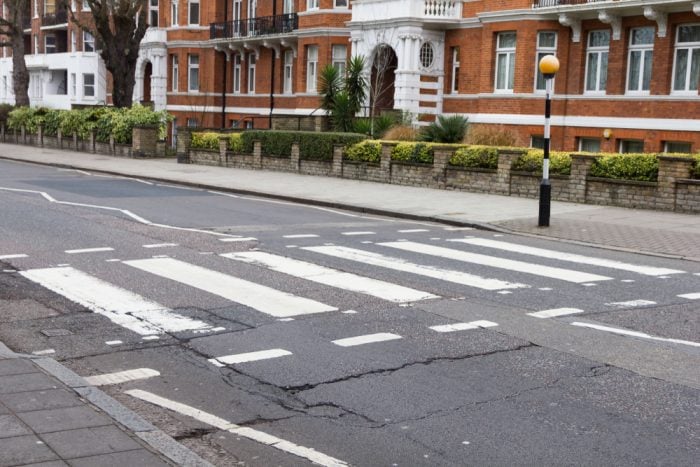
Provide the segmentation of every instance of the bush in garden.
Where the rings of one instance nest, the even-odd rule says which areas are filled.
[[[646,181],[656,181],[658,177],[659,160],[655,154],[629,154],[607,154],[596,158],[591,167],[590,175],[595,177],[615,179]]]
[[[388,129],[387,132],[383,135],[383,139],[390,141],[415,141],[418,135],[418,131],[409,125],[397,125]]]
[[[543,150],[537,149],[531,149],[516,160],[512,166],[512,170],[517,171],[531,172],[538,173],[542,173],[543,158],[544,154]],[[550,151],[550,174],[569,175],[571,171],[571,158],[569,152]]]
[[[228,139],[227,149],[235,153],[242,153],[243,147],[241,133],[230,133]]]
[[[7,124],[10,129],[20,131],[23,126],[28,133],[36,133],[39,123],[36,113],[36,109],[29,107],[18,107],[9,112]]]
[[[43,116],[43,120],[42,124],[43,134],[49,136],[57,136],[60,127],[62,115],[64,111],[57,109],[48,109],[46,113]]]
[[[392,150],[391,156],[392,160],[406,162],[428,164],[433,164],[434,156],[432,145],[424,143],[406,142],[400,142]]]
[[[0,123],[6,123],[9,117],[9,114],[14,108],[15,107],[9,104],[0,104]]]
[[[219,139],[222,134],[213,132],[198,132],[196,133],[192,133],[191,138],[191,147],[197,149],[201,149],[217,151],[219,150]]]
[[[89,123],[88,119],[90,115],[87,111],[81,110],[70,110],[72,111],[61,112],[59,119],[59,128],[63,136],[71,136],[76,133],[79,139],[87,139],[93,127],[93,125]]]
[[[423,128],[419,135],[420,140],[428,142],[451,143],[457,143],[463,140],[468,128],[468,121],[465,117],[458,115],[447,117],[441,115],[436,122],[431,123],[429,126]]]
[[[512,147],[517,145],[517,137],[514,132],[501,125],[475,125],[470,127],[466,139],[466,143],[473,145],[487,146],[506,147]]]
[[[352,145],[346,148],[344,156],[346,160],[357,162],[379,163],[381,158],[381,153],[382,147],[380,142],[375,140],[365,140]]]
[[[299,147],[300,158],[316,160],[332,160],[333,145],[349,146],[365,139],[365,135],[350,133],[339,133],[331,132],[325,133],[297,131],[246,130],[241,135],[242,153],[253,153],[253,143],[257,140],[261,142],[262,154],[279,157],[290,157],[292,144],[298,143]]]
[[[474,146],[461,147],[456,150],[449,160],[449,165],[467,168],[498,169],[498,147],[474,145]]]

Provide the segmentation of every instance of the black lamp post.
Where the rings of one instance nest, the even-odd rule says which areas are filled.
[[[547,55],[542,58],[539,63],[539,70],[544,75],[546,89],[544,137],[543,175],[540,187],[539,212],[538,227],[549,227],[551,205],[551,186],[549,178],[550,131],[551,103],[552,81],[560,65],[558,59],[553,55]]]

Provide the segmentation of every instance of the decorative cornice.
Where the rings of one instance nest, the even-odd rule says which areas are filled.
[[[644,7],[644,16],[648,19],[657,22],[658,30],[658,37],[662,38],[666,37],[667,32],[668,20],[668,15],[666,12],[662,11],[650,6]]]
[[[598,14],[598,18],[602,23],[609,24],[612,29],[612,40],[619,40],[621,37],[621,17],[617,15],[612,14],[607,10],[601,10]]]
[[[572,42],[580,42],[581,34],[581,20],[568,14],[562,13],[564,14],[560,14],[558,19],[560,24],[564,26],[570,27],[572,31]]]
[[[693,11],[696,15],[700,16],[700,1],[693,3]]]

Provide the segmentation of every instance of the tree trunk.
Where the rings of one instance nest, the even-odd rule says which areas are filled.
[[[29,74],[26,65],[25,58],[24,37],[21,35],[16,35],[12,37],[13,61],[13,89],[15,97],[15,105],[20,106],[29,106],[30,102],[28,94],[29,80]]]
[[[114,107],[131,107],[133,100],[133,92],[135,83],[136,61],[127,59],[127,57],[113,57],[108,61],[104,56],[103,51],[103,58],[106,63],[111,63],[108,69],[112,75],[112,99]]]

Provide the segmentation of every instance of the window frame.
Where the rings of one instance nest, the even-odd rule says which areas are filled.
[[[536,54],[534,91],[542,94],[546,93],[546,81],[543,74],[539,71],[539,63],[542,57],[549,55],[556,55],[558,47],[558,32],[553,30],[542,30],[537,32],[536,47]],[[554,46],[542,46],[540,43],[540,37],[542,33],[554,33]],[[540,79],[541,77],[542,88],[538,87],[540,83]],[[554,89],[554,81],[552,83],[552,92]]]
[[[293,94],[293,84],[294,76],[293,72],[294,64],[294,58],[292,50],[287,50],[284,54],[283,81],[283,93],[288,95]]]
[[[148,19],[150,27],[159,27],[160,16],[159,7],[159,0],[148,0],[149,4],[148,5]],[[153,24],[154,20],[155,18],[155,24]]]
[[[89,53],[93,53],[96,52],[95,38],[91,33],[87,31],[83,31],[83,38],[82,36],[83,42],[83,52]],[[90,44],[91,50],[87,50],[86,45],[86,44]]]
[[[188,26],[199,26],[201,19],[201,7],[200,0],[188,0]],[[195,4],[197,8],[197,21],[195,22],[192,21],[192,8]]]
[[[315,11],[320,9],[320,1],[318,0],[307,0],[306,3],[307,8],[305,9],[308,11]]]
[[[578,137],[578,141],[577,148],[579,152],[598,153],[602,152],[601,151],[601,147],[602,142],[600,138],[593,137],[589,137],[583,136],[585,137]],[[598,150],[596,151],[588,151],[584,149],[584,141],[596,141],[598,145]]]
[[[57,44],[57,38],[55,34],[45,34],[44,37],[44,53],[47,54],[53,54],[58,53]],[[53,44],[49,44],[49,39],[52,39]]]
[[[233,57],[233,61],[232,90],[233,94],[241,94],[241,81],[242,63],[242,59],[241,54],[236,53]]]
[[[623,154],[644,153],[644,140],[630,139],[620,139],[618,145],[618,153]],[[624,146],[631,143],[641,143],[642,147],[641,151],[630,151]]]
[[[692,63],[693,51],[700,49],[700,42],[687,42],[679,43],[679,36],[682,27],[696,27],[700,28],[700,23],[685,23],[677,25],[674,44],[673,67],[671,81],[671,94],[676,95],[690,95],[694,96],[698,95],[698,85],[694,89],[690,89],[690,81],[692,69]],[[678,53],[681,49],[689,51],[686,60],[686,72],[684,89],[676,89],[676,77],[678,62]],[[699,73],[698,81],[700,84],[700,71]]]
[[[589,30],[586,45],[586,61],[584,73],[584,94],[593,95],[605,95],[607,89],[609,58],[611,35],[611,31],[608,29]],[[597,56],[596,68],[595,89],[588,89],[588,80],[590,64],[590,57],[593,53]],[[608,33],[608,44],[605,46],[592,46],[590,45],[593,33],[604,31]],[[601,66],[603,54],[606,56],[605,67],[605,75],[606,79],[605,84],[605,88],[601,89],[601,74],[602,66]]]
[[[188,54],[188,85],[187,87],[188,93],[200,92],[200,77],[199,73],[200,69],[200,58],[199,54]],[[196,88],[193,88],[193,79],[192,79],[194,71],[196,71]],[[193,63],[193,59],[197,58],[196,59],[196,63]]]
[[[632,95],[649,95],[651,86],[653,71],[653,60],[654,40],[649,44],[633,44],[635,30],[648,29],[652,29],[652,37],[655,37],[656,29],[652,26],[644,26],[644,27],[631,28],[628,46],[627,63],[627,69],[625,94]],[[640,52],[640,56],[638,76],[638,81],[635,89],[631,89],[632,55],[635,52]],[[650,58],[652,65],[649,78],[649,89],[643,89],[644,81],[644,74],[647,57],[647,52],[651,52]]]
[[[180,26],[179,25],[179,1],[177,0],[172,0],[171,3],[171,12],[170,10],[171,15],[170,22],[172,27]]]
[[[510,94],[514,93],[515,77],[515,66],[517,43],[517,32],[513,31],[503,31],[496,34],[496,57],[494,65],[494,93],[501,94]],[[504,82],[505,87],[499,88],[499,74],[500,66],[499,57],[504,55],[506,59]],[[501,37],[506,35],[511,35],[515,36],[514,46],[505,47],[501,46]]]
[[[306,76],[306,93],[316,93],[318,88],[318,67],[319,45],[308,45],[306,52],[307,61]],[[315,56],[312,61],[312,50]]]
[[[336,8],[341,8],[345,9],[349,8],[349,0],[334,0],[334,4],[333,7]],[[343,2],[343,4],[339,4],[339,2]]]
[[[459,62],[460,47],[458,46],[451,47],[452,53],[451,75],[450,90],[451,94],[455,94],[459,93],[459,82],[460,60]]]
[[[96,97],[96,90],[95,73],[82,73],[82,84],[83,82],[82,91],[82,98],[93,99]],[[86,77],[92,77],[92,84],[88,84],[86,81]],[[89,88],[93,89],[92,90],[92,94],[89,94],[85,91]]]
[[[692,152],[692,144],[691,142],[679,141],[664,141],[663,144],[664,142],[663,152],[669,154],[691,154]],[[671,145],[672,144],[679,144],[688,145],[688,151],[680,151],[682,152],[674,151],[669,151],[669,145]]]
[[[331,65],[338,70],[340,78],[344,78],[347,70],[347,46],[343,44],[333,44],[331,47]],[[342,56],[342,60],[336,57],[336,51],[341,49],[341,47],[343,51]]]
[[[255,94],[256,84],[256,70],[257,58],[255,52],[248,53],[247,62],[247,94]]]
[[[177,54],[171,54],[171,92],[179,92],[179,58]]]

